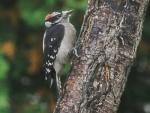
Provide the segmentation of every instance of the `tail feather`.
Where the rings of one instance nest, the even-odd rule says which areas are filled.
[[[51,71],[47,71],[47,69],[48,68],[44,67],[44,73],[45,79],[49,85],[50,87],[50,89],[55,82],[56,80],[56,73],[54,68],[48,69]]]

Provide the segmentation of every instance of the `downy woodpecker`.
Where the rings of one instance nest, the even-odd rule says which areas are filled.
[[[75,43],[76,37],[76,31],[74,27],[70,22],[69,19],[71,15],[72,11],[71,10],[69,11],[55,12],[48,14],[45,18],[45,22],[46,30],[44,34],[43,40],[43,44],[44,62],[44,67],[45,79],[46,81],[47,79],[51,86],[53,82],[53,80],[56,80],[57,87],[59,95],[61,92],[61,84],[60,77],[61,75],[65,64],[69,62],[69,55],[73,48]]]

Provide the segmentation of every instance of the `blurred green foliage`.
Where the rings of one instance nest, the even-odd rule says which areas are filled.
[[[9,92],[8,85],[5,83],[0,83],[0,113],[8,113],[10,111],[9,100]]]
[[[6,113],[10,111],[9,104],[9,91],[8,93],[9,89],[8,91],[8,85],[6,81],[7,76],[6,76],[10,67],[8,61],[6,60],[2,51],[0,51],[0,82],[1,80],[0,85],[0,113],[4,113],[2,112]]]
[[[26,2],[23,1],[25,0],[19,0],[18,5],[21,16],[21,17],[29,26],[34,27],[39,27],[43,26],[43,19],[44,21],[43,17],[45,17],[45,16],[49,11],[62,10],[71,9],[78,10],[82,10],[84,11],[86,7],[87,4],[85,3],[88,1],[84,0],[61,0],[63,1],[53,0],[46,0],[44,1],[38,0],[32,4],[30,0],[26,0]],[[58,1],[58,5],[57,3]],[[59,3],[60,2],[60,5]],[[41,5],[42,4],[44,5]]]
[[[2,80],[6,79],[6,75],[10,67],[8,62],[4,57],[4,53],[3,55],[2,51],[0,51],[0,68],[1,66],[0,71],[0,80]]]
[[[48,113],[54,109],[56,97],[55,90],[50,90],[44,80],[44,78],[42,75],[42,40],[44,29],[44,19],[45,15],[49,12],[65,10],[69,9],[73,9],[74,13],[70,21],[75,25],[79,35],[79,32],[87,5],[87,0],[30,0],[1,0],[0,7],[0,113]],[[148,113],[144,110],[144,106],[148,103],[150,103],[150,92],[149,88],[150,84],[150,49],[150,7],[147,12],[146,21],[145,19],[143,34],[143,40],[140,44],[137,59],[136,59],[129,78],[125,92],[122,98],[122,102],[120,106],[119,113]],[[65,79],[69,68],[67,64],[64,70],[64,74],[63,79]]]

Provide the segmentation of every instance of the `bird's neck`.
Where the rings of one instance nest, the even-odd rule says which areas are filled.
[[[61,23],[69,23],[70,22],[70,18],[68,17],[68,18],[63,19],[62,18]]]

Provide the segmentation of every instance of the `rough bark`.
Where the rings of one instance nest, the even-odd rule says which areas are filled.
[[[127,77],[136,54],[137,47],[141,39],[142,29],[145,11],[147,7],[149,0],[88,0],[88,8],[85,15],[84,20],[79,38],[77,45],[80,58],[74,58],[71,72],[65,86],[64,93],[58,102],[56,108],[55,113],[116,113],[117,109],[119,105],[121,96],[124,90],[125,85],[127,80]]]

